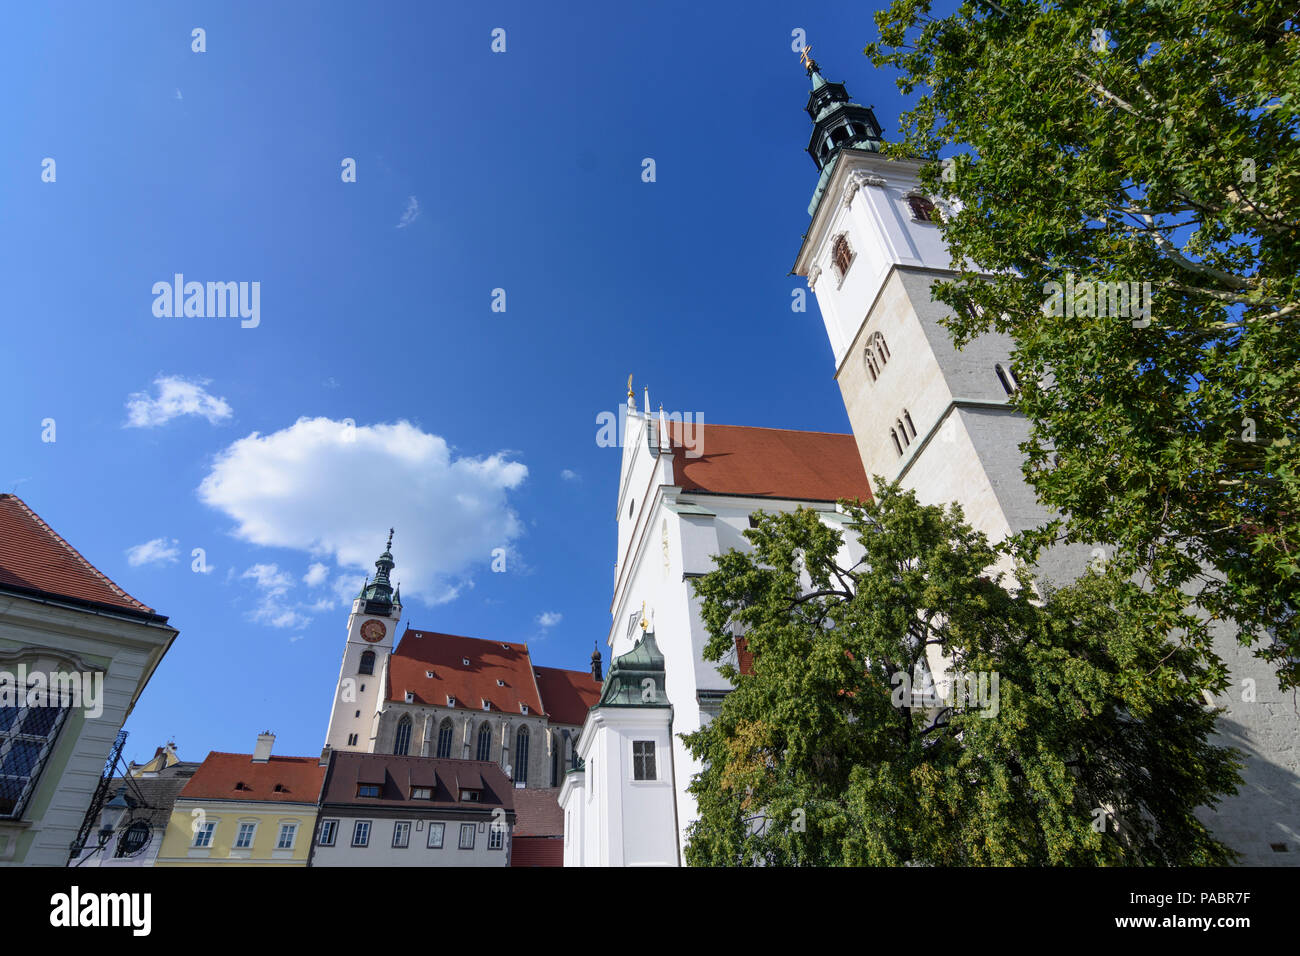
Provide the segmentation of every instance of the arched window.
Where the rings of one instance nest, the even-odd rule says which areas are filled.
[[[883,334],[877,331],[871,337],[879,352],[882,365],[890,359],[891,355]]]
[[[1018,384],[1012,372],[999,363],[995,365],[995,370],[1001,384],[1008,396],[1013,395],[1018,389]]]
[[[364,675],[373,675],[374,671],[375,655],[373,651],[366,650],[361,656],[358,673]]]
[[[879,364],[872,345],[866,345],[864,352],[864,358],[867,370],[873,382],[877,380],[879,373]]]
[[[903,448],[899,441],[899,440],[896,430],[891,428],[890,431],[890,435],[897,452],[900,457],[903,455]]]
[[[516,750],[515,755],[514,778],[516,783],[526,783],[529,752],[529,729],[525,726],[519,729],[516,739]]]
[[[577,755],[576,750],[573,745],[573,740],[569,732],[565,729],[564,734],[565,761],[568,765],[570,769],[576,769],[577,765]]]
[[[903,446],[906,447],[910,445],[910,439],[906,427],[901,419],[896,419],[896,428],[902,440]]]
[[[486,761],[491,759],[491,730],[488,724],[484,723],[480,728],[477,739],[477,744],[476,759],[480,761]]]
[[[877,380],[884,366],[890,360],[890,351],[881,332],[874,332],[868,337],[864,352],[864,357],[868,373],[873,382]]]
[[[845,276],[853,258],[852,252],[845,235],[839,235],[834,242],[832,252],[833,263],[841,279]]]
[[[937,220],[935,204],[925,196],[912,195],[907,197],[914,221],[931,222]]]
[[[453,733],[453,724],[449,718],[444,718],[439,728],[436,755],[437,757],[446,759],[451,757],[451,752]]]
[[[904,409],[904,419],[911,436],[913,439],[916,435],[916,430],[909,413],[907,409]]]
[[[412,722],[409,715],[405,715],[398,722],[393,753],[396,755],[405,755],[409,754],[411,734],[412,730]]]

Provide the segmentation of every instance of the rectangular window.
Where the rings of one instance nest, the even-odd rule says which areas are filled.
[[[236,849],[245,849],[251,847],[257,825],[256,823],[241,823],[239,827],[239,831],[234,845]]]
[[[431,788],[425,787],[413,787],[412,790],[411,799],[418,799],[427,800],[431,799]]]
[[[319,845],[324,846],[334,846],[336,839],[338,827],[338,820],[325,820],[321,822],[319,841]]]
[[[204,823],[199,826],[195,833],[194,841],[192,845],[196,848],[205,848],[210,847],[215,829],[216,823]]]
[[[428,827],[428,839],[427,846],[430,848],[443,848],[444,832],[445,824],[429,822]]]
[[[460,830],[459,849],[474,849],[475,837],[476,828],[473,823],[461,824]]]
[[[372,784],[360,784],[358,788],[358,797],[363,797],[378,798],[380,794],[380,789],[378,785]]]
[[[633,741],[633,758],[634,780],[656,780],[655,753],[655,741]]]
[[[499,850],[503,848],[505,827],[494,824],[489,829],[490,834],[489,839],[489,850]]]
[[[395,848],[405,848],[409,846],[409,840],[411,824],[408,822],[396,822],[394,825],[392,846]]]
[[[25,694],[11,686],[16,705],[0,706],[0,818],[18,819],[40,776],[43,766],[64,722],[68,707],[57,706],[60,695],[56,692],[50,692],[48,706],[27,706]]]
[[[368,847],[370,829],[371,825],[370,821],[356,821],[352,841],[352,847]]]
[[[296,834],[298,826],[296,823],[285,823],[280,826],[279,835],[276,848],[280,850],[293,849],[296,839]]]

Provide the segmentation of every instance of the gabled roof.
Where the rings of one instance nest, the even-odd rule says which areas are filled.
[[[456,699],[456,707],[481,711],[484,698],[489,701],[493,711],[521,714],[520,704],[528,705],[531,714],[545,713],[533,679],[533,669],[526,645],[407,629],[389,660],[388,700],[405,701],[405,693],[412,692],[416,703],[446,707],[449,694]]]
[[[534,671],[547,716],[554,723],[580,726],[585,722],[588,710],[599,700],[601,685],[589,672],[565,670],[556,668],[537,666]]]
[[[870,500],[870,487],[853,435],[728,425],[696,424],[685,431],[699,457],[690,457],[691,449],[684,446],[681,423],[668,421],[672,444],[674,482],[685,491],[803,501],[833,502],[842,498]]]
[[[179,799],[194,799],[316,804],[319,798],[326,768],[320,765],[319,757],[295,757],[271,756],[266,763],[253,762],[251,754],[211,752],[180,793]]]
[[[10,587],[48,596],[133,612],[163,621],[152,609],[128,594],[97,569],[40,518],[15,494],[0,494],[0,587]]]
[[[107,791],[111,800],[120,790],[124,790],[124,797],[131,808],[122,825],[128,825],[137,821],[144,821],[154,828],[166,827],[176,799],[201,764],[180,762],[172,765],[148,777],[117,777],[111,782]]]
[[[583,725],[588,710],[599,696],[600,686],[588,672],[533,666],[527,645],[409,629],[403,635],[389,661],[387,700],[404,703],[409,691],[415,703],[446,708],[448,696],[455,698],[455,708],[482,711],[482,700],[489,700],[492,711],[519,715],[524,704],[532,715],[546,715],[555,723]]]
[[[497,807],[512,811],[519,791],[514,790],[499,765],[491,761],[472,761],[334,750],[321,799],[323,805],[358,805],[382,807],[435,808],[481,811]],[[359,797],[358,788],[362,783],[380,785],[379,797]],[[464,802],[459,799],[462,789],[480,790],[478,801]],[[432,793],[430,799],[412,797],[414,787],[428,787]]]

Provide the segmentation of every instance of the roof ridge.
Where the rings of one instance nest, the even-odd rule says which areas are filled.
[[[710,427],[740,428],[756,430],[788,432],[798,434],[835,436],[840,437],[854,437],[852,432],[846,433],[802,429],[782,428],[771,426],[743,425],[734,424],[697,422],[694,427],[712,428]],[[681,424],[671,422],[668,424]]]
[[[155,609],[146,605],[128,593],[92,564],[78,551],[50,526],[22,499],[15,494],[5,493],[3,497],[14,501],[40,528],[60,545],[89,572],[98,578],[115,593],[126,600],[132,602],[137,608],[155,614]]]

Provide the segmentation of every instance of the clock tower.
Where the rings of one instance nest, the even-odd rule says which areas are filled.
[[[353,603],[347,626],[347,637],[325,745],[336,750],[373,752],[380,711],[383,707],[388,679],[388,660],[393,648],[395,631],[401,616],[400,586],[395,592],[390,583],[390,573],[395,565],[391,552],[392,534],[391,528],[387,546],[376,562],[377,572],[373,581],[367,581]]]

